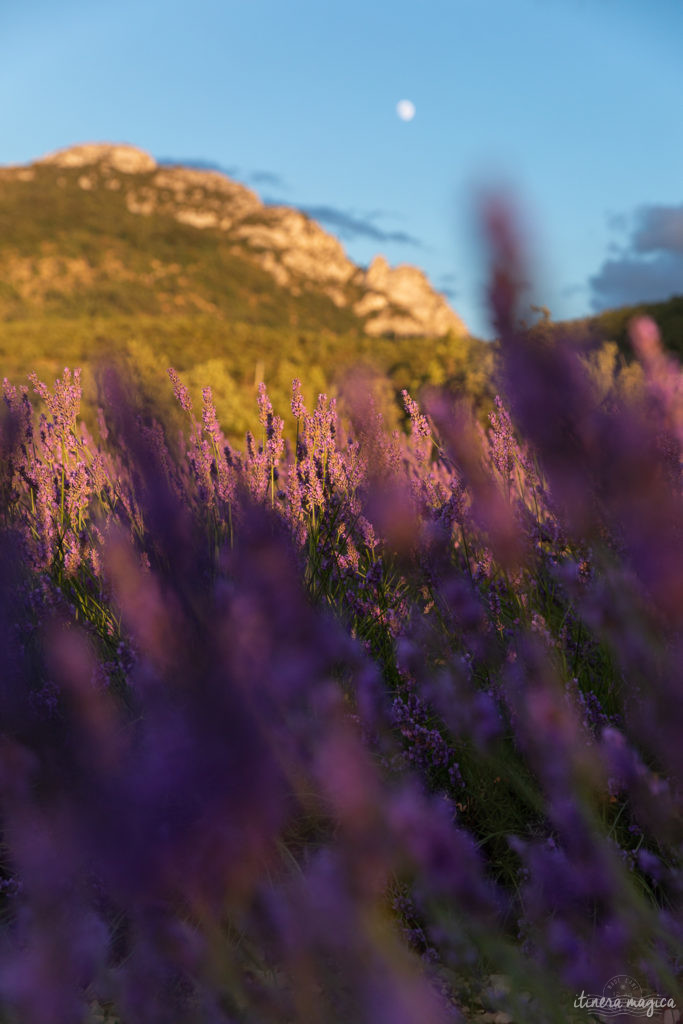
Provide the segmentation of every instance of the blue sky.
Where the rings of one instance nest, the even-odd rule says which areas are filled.
[[[536,300],[549,306],[555,318],[583,315],[595,309],[683,292],[683,6],[680,0],[349,0],[99,0],[2,0],[0,7],[0,163],[25,162],[62,146],[85,141],[127,141],[161,158],[217,163],[268,199],[303,207],[341,238],[350,257],[363,264],[382,251],[392,264],[408,262],[422,266],[477,335],[491,336],[483,300],[485,269],[476,231],[477,197],[484,188],[504,187],[516,197],[529,238]],[[410,123],[398,119],[395,107],[404,98],[412,100],[418,113]]]

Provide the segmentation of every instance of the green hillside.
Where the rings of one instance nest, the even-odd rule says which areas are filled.
[[[491,408],[496,348],[454,329],[440,337],[379,335],[368,327],[377,296],[368,285],[368,274],[348,262],[340,246],[311,219],[285,207],[265,207],[254,193],[222,175],[158,166],[146,154],[124,147],[126,159],[147,160],[153,169],[122,169],[103,157],[75,167],[47,161],[20,168],[0,168],[0,375],[21,383],[31,371],[50,381],[66,366],[83,368],[86,418],[92,420],[96,393],[92,368],[103,358],[122,358],[153,401],[165,404],[171,400],[165,367],[175,366],[198,400],[202,387],[211,385],[222,426],[235,441],[254,425],[256,388],[264,379],[277,410],[287,411],[292,378],[301,377],[309,403],[318,392],[334,393],[350,367],[362,365],[387,378],[387,406],[395,420],[399,415],[396,395],[405,386],[417,397],[426,384],[440,385],[470,396],[482,417]],[[627,307],[582,320],[552,324],[545,319],[532,330],[580,334],[594,341],[591,359],[600,388],[619,374],[627,384],[637,379],[627,328],[633,315],[646,312],[659,323],[665,345],[683,356],[683,296],[663,303]],[[389,297],[382,315],[407,313]],[[434,295],[425,279],[423,289],[428,300]],[[291,249],[277,248],[283,234]]]
[[[354,280],[345,283],[347,305],[342,307],[308,280],[284,287],[254,260],[255,252],[235,231],[201,228],[177,221],[172,195],[150,185],[151,173],[131,174],[97,166],[84,169],[35,163],[29,169],[0,169],[0,373],[19,383],[31,370],[50,380],[66,365],[83,367],[86,400],[94,398],[91,367],[101,356],[125,356],[137,376],[158,398],[170,392],[163,371],[170,364],[182,373],[198,396],[201,386],[213,386],[218,411],[227,432],[237,438],[253,423],[255,386],[264,379],[278,408],[287,408],[292,377],[301,376],[310,399],[316,391],[334,391],[340,377],[352,365],[363,363],[390,377],[394,391],[406,386],[416,393],[428,382],[466,389],[483,409],[490,401],[491,347],[470,337],[418,338],[369,337],[351,307],[362,291]],[[154,196],[154,209],[149,213],[130,212],[131,196]],[[211,191],[194,189],[192,200],[201,207],[212,203]],[[241,225],[273,217],[267,206],[241,221]]]
[[[638,304],[605,311],[592,317],[568,322],[562,326],[578,332],[584,332],[593,337],[597,343],[608,341],[616,344],[620,353],[629,361],[634,357],[628,333],[629,322],[636,316],[647,315],[657,323],[664,346],[683,359],[683,294],[662,302]]]

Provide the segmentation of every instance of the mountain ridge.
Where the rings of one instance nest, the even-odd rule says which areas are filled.
[[[159,408],[169,401],[166,367],[176,367],[200,405],[203,388],[210,385],[221,424],[236,443],[253,424],[257,384],[266,381],[274,407],[288,409],[293,377],[302,379],[307,402],[315,402],[317,393],[338,394],[347,374],[358,365],[381,379],[391,416],[401,416],[400,392],[405,387],[416,397],[425,386],[441,385],[469,395],[483,415],[491,407],[492,348],[468,334],[452,310],[445,323],[436,322],[432,337],[423,328],[427,318],[414,315],[422,297],[430,317],[434,293],[417,267],[390,268],[380,256],[366,269],[348,261],[341,244],[301,211],[264,205],[251,189],[214,170],[162,165],[135,146],[92,144],[61,150],[26,165],[0,168],[0,376],[21,385],[32,370],[49,383],[66,367],[81,367],[87,421],[96,427],[97,368],[102,361],[121,360]],[[411,310],[399,304],[404,294]]]
[[[124,143],[83,143],[58,150],[25,165],[0,168],[0,184],[11,177],[24,182],[33,181],[39,168],[54,168],[76,173],[75,186],[82,192],[95,192],[99,189],[122,193],[127,213],[145,217],[158,214],[195,229],[220,233],[241,250],[240,254],[262,268],[280,286],[297,296],[306,291],[320,292],[339,309],[350,312],[361,330],[369,336],[422,337],[464,336],[468,333],[465,324],[440,293],[433,288],[422,270],[406,263],[392,268],[380,253],[365,270],[348,259],[341,242],[317,223],[312,217],[294,207],[265,205],[254,191],[220,171],[157,163],[151,153]],[[57,187],[66,187],[66,181],[57,177]]]

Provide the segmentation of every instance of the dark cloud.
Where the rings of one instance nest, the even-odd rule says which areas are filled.
[[[633,248],[638,252],[648,253],[666,251],[683,255],[683,205],[676,207],[653,206],[641,208],[637,213],[637,224],[633,236]]]
[[[266,170],[253,170],[246,173],[243,179],[251,184],[260,185],[260,184],[272,186],[285,189],[288,187],[285,182],[282,176],[274,172]]]
[[[162,157],[157,159],[157,163],[161,166],[180,166],[199,170],[216,171],[249,184],[258,185],[268,185],[284,189],[288,187],[283,177],[275,172],[263,169],[243,170],[237,166],[226,167],[217,162],[201,158],[180,158]]]
[[[347,240],[366,238],[380,244],[395,243],[418,248],[424,247],[421,240],[406,231],[387,229],[376,222],[396,215],[387,211],[377,209],[361,214],[328,205],[300,205],[299,210],[331,229],[341,238]],[[156,159],[160,166],[182,166],[200,170],[218,171],[247,184],[256,186],[263,185],[286,191],[289,187],[284,178],[276,172],[264,169],[244,170],[238,167],[226,167],[216,162],[200,158],[181,158],[161,157]],[[267,206],[293,205],[290,200],[271,195],[262,195],[262,200]],[[444,279],[444,294],[452,295],[448,287],[452,281]]]
[[[404,231],[387,230],[377,225],[375,221],[386,214],[381,211],[373,211],[369,214],[360,215],[328,205],[300,206],[301,210],[311,217],[334,230],[340,237],[345,239],[368,238],[379,243],[387,243],[392,242],[422,248],[422,242],[414,236]]]
[[[677,294],[683,294],[683,206],[643,205],[636,210],[630,218],[612,215],[609,222],[612,228],[624,232],[627,236],[624,243],[610,245],[610,255],[588,282],[593,310],[597,311],[612,307],[665,300]]]
[[[237,167],[226,167],[216,162],[199,158],[182,158],[160,157],[156,162],[161,166],[166,166],[185,167],[200,170],[214,171],[222,173],[230,177],[240,176],[240,169]]]
[[[642,259],[632,256],[606,260],[596,275],[589,278],[589,285],[592,295],[592,308],[597,311],[618,306],[633,305],[639,302],[653,302],[666,300],[677,294],[683,294],[683,255],[662,253],[653,259]]]

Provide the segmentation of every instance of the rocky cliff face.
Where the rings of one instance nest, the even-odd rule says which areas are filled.
[[[377,335],[389,332],[404,335],[424,333],[424,325],[429,325],[429,334],[436,336],[444,335],[450,331],[459,334],[465,333],[464,324],[448,305],[443,297],[432,289],[424,273],[412,265],[400,265],[392,270],[383,256],[378,255],[373,260],[364,275],[365,295],[353,307],[359,315],[374,314],[365,326],[369,333]]]
[[[151,155],[130,145],[89,143],[66,148],[36,161],[36,165],[51,165],[70,170],[79,169],[78,186],[88,192],[101,187],[122,192],[128,212],[145,217],[158,212],[199,230],[220,231],[280,284],[296,295],[306,290],[323,292],[339,307],[349,307],[363,323],[364,330],[371,335],[440,336],[450,332],[460,335],[468,333],[464,324],[418,268],[404,265],[391,269],[383,256],[377,256],[366,270],[356,265],[347,257],[340,242],[309,217],[293,207],[264,205],[255,192],[218,172],[180,167],[159,166]],[[30,180],[33,167],[3,169],[2,173]]]
[[[47,155],[35,162],[55,165],[67,168],[82,167],[97,164],[130,174],[141,173],[154,170],[157,165],[153,157],[142,150],[125,144],[105,144],[91,143],[69,147]]]

